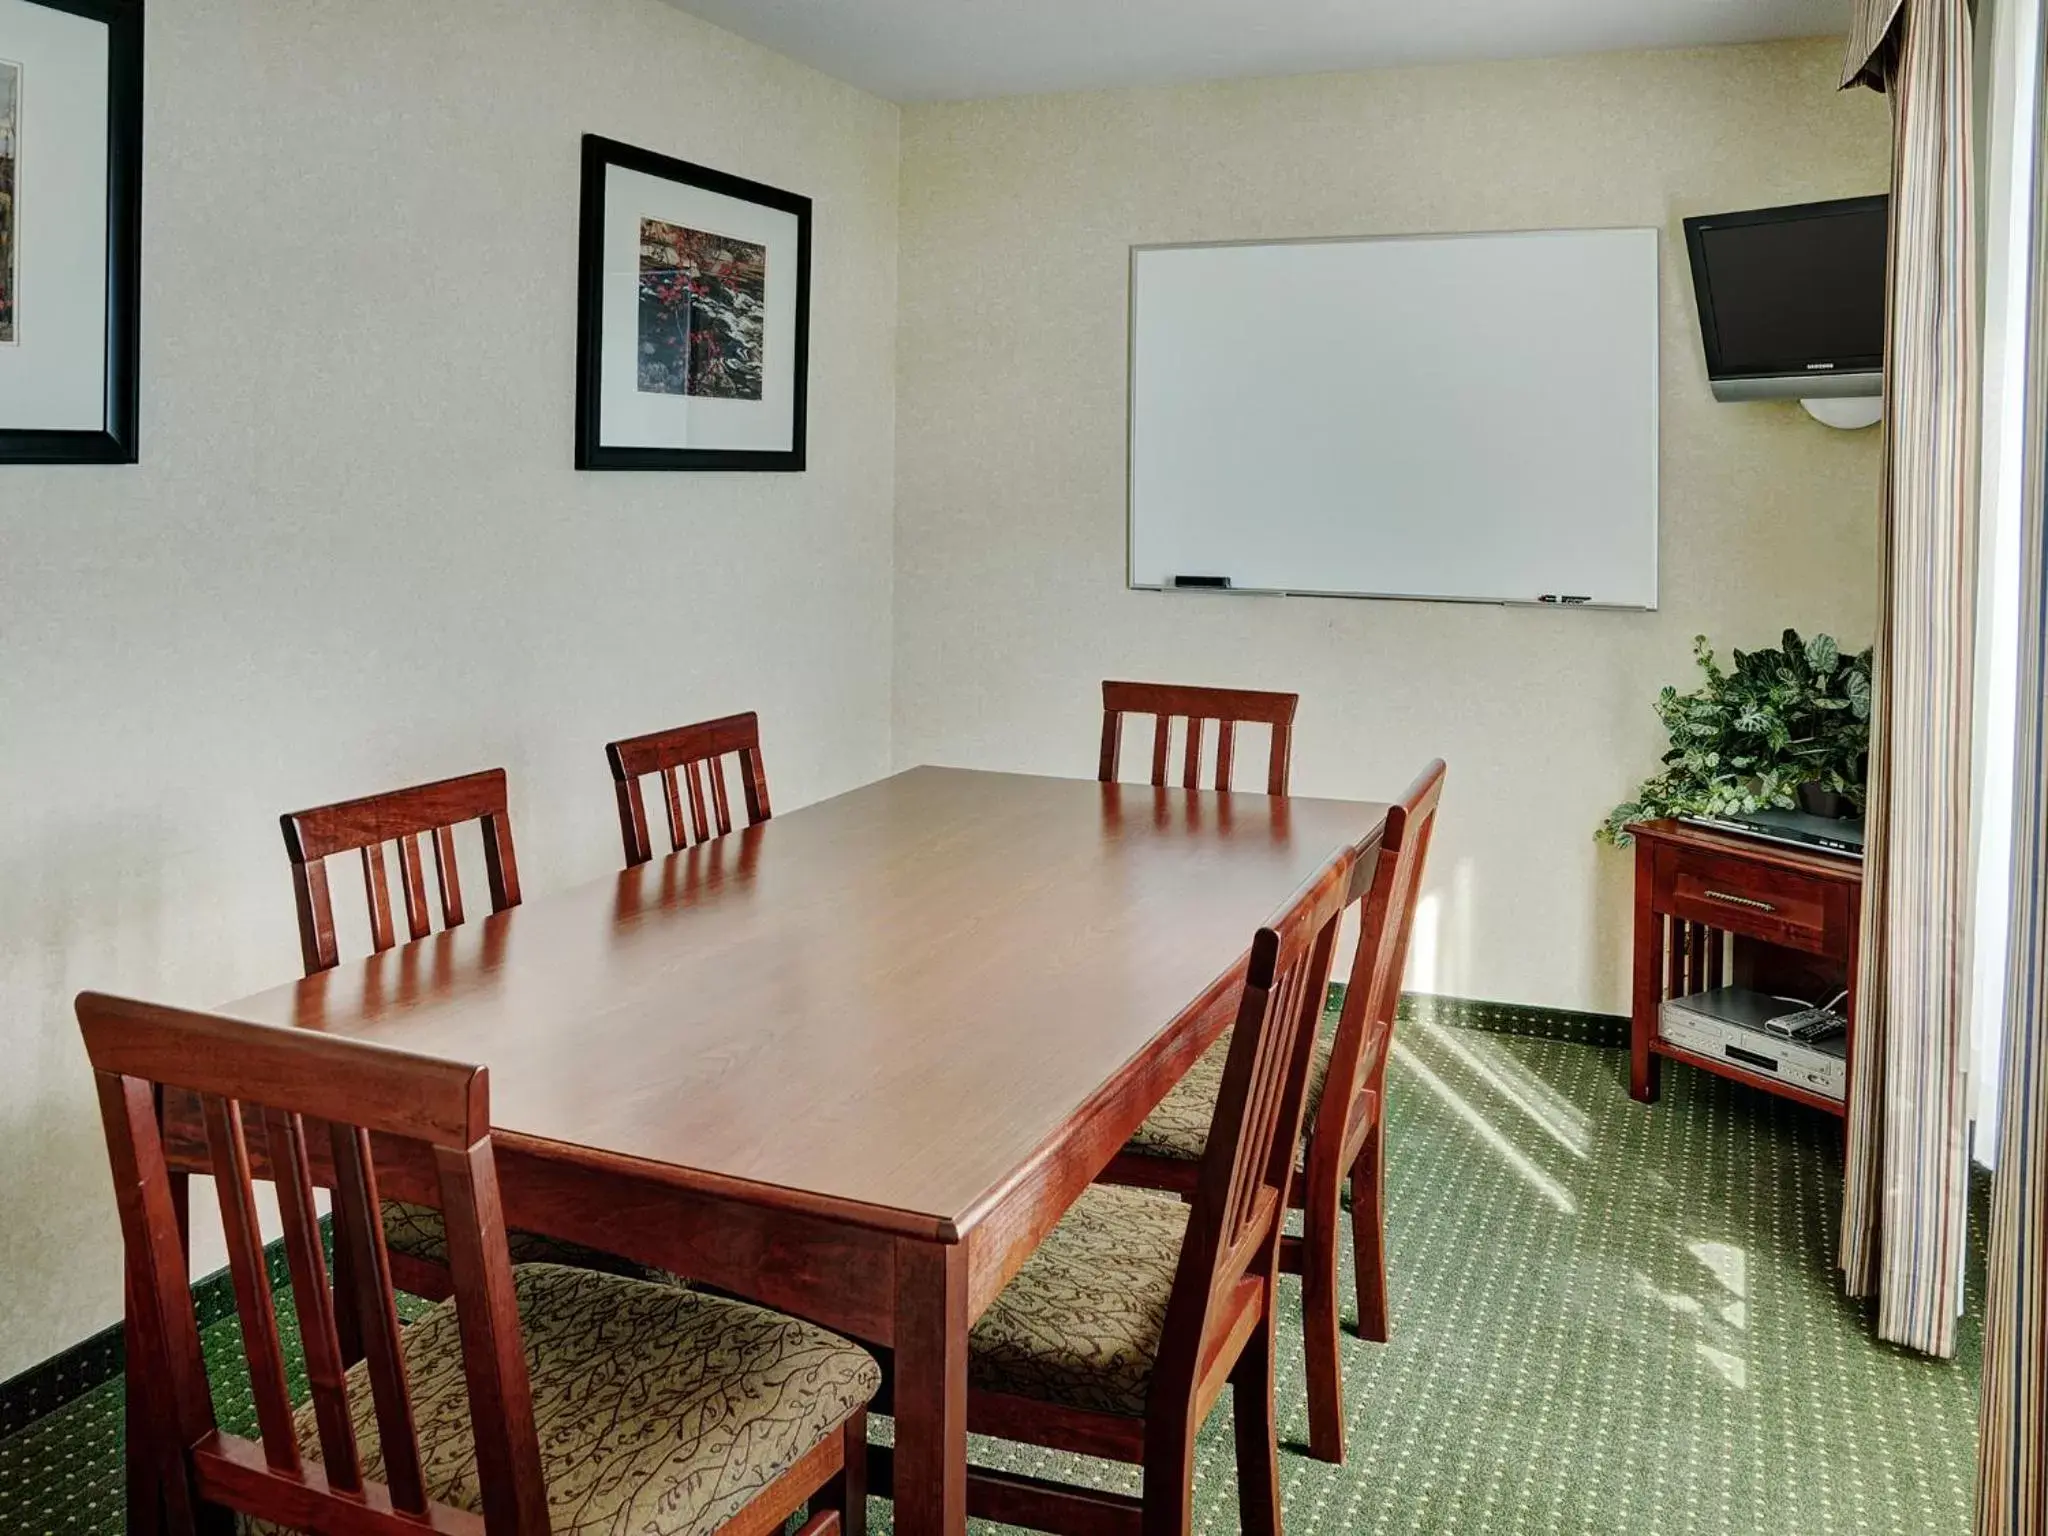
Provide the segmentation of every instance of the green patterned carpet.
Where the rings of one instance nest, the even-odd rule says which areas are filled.
[[[1963,1533],[1969,1528],[1979,1344],[1973,1315],[1957,1363],[1937,1364],[1873,1343],[1859,1307],[1840,1298],[1828,1267],[1839,1183],[1834,1123],[1685,1069],[1666,1067],[1664,1102],[1648,1110],[1627,1100],[1622,1052],[1414,1021],[1404,1027],[1390,1075],[1390,1215],[1395,1342],[1382,1347],[1345,1337],[1350,1462],[1340,1469],[1282,1453],[1287,1529],[1296,1536],[1531,1533]],[[0,1533],[118,1533],[121,1385],[112,1382],[0,1443]],[[1237,1529],[1227,1400],[1203,1432],[1195,1531],[1219,1534]],[[976,1443],[977,1460],[1135,1489],[1120,1470]],[[1305,1440],[1298,1334],[1280,1362],[1282,1437]],[[217,1383],[224,1422],[248,1428],[247,1382],[232,1368]],[[207,1330],[209,1355],[232,1362],[239,1347],[232,1319]],[[1972,1313],[1981,1294],[1982,1231],[1973,1227]],[[888,1531],[887,1504],[876,1503],[871,1529]]]

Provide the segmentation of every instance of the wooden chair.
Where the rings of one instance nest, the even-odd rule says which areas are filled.
[[[1143,1465],[1143,1497],[1128,1498],[970,1466],[968,1512],[992,1520],[1081,1536],[1183,1536],[1189,1527],[1195,1437],[1227,1381],[1233,1384],[1241,1525],[1249,1533],[1278,1533],[1280,1518],[1273,1394],[1273,1317],[1281,1229],[1303,1108],[1309,1059],[1354,856],[1348,847],[1339,851],[1253,940],[1210,1142],[1190,1204],[1099,1184],[1086,1191],[991,1304],[969,1335],[969,1432]]]
[[[455,845],[455,827],[474,821],[480,826],[492,912],[519,905],[520,893],[504,770],[493,769],[284,815],[281,824],[293,875],[305,972],[309,977],[340,963],[325,859],[352,851],[360,854],[373,950],[383,953],[397,943],[384,851],[387,842],[396,844],[407,937],[418,941],[432,932],[421,840],[430,841],[442,927],[450,930],[466,920]],[[384,1225],[396,1282],[408,1292],[437,1301],[453,1294],[447,1240],[439,1213],[430,1206],[395,1200],[384,1203]],[[570,1263],[674,1283],[672,1278],[577,1245],[515,1230],[512,1243],[515,1261]]]
[[[1174,720],[1184,720],[1181,788],[1201,788],[1206,722],[1216,721],[1216,754],[1213,787],[1221,792],[1231,790],[1236,728],[1243,723],[1263,723],[1271,729],[1266,793],[1277,797],[1288,793],[1293,719],[1298,702],[1298,694],[1105,680],[1102,685],[1104,715],[1098,777],[1104,783],[1117,781],[1123,718],[1127,714],[1151,714],[1154,718],[1150,784],[1166,786]]]
[[[808,1324],[735,1301],[552,1264],[513,1268],[503,1233],[485,1069],[308,1032],[260,1026],[87,993],[76,1007],[98,1088],[126,1247],[138,1414],[157,1519],[171,1533],[225,1530],[222,1506],[245,1516],[238,1529],[266,1536],[289,1529],[430,1536],[541,1536],[552,1529],[679,1529],[756,1536],[821,1498],[802,1536],[863,1530],[866,1408],[881,1380],[875,1361],[851,1344]],[[171,1088],[200,1096],[260,1439],[225,1434],[216,1421],[155,1104]],[[400,1331],[378,1209],[379,1160],[439,1185],[456,1295]],[[255,1201],[259,1171],[275,1182],[311,1400],[294,1411]],[[315,1183],[331,1188],[337,1265],[330,1282],[314,1200]],[[337,1322],[347,1316],[361,1333],[350,1349]]]
[[[328,856],[349,852],[360,853],[374,951],[386,951],[396,943],[383,844],[396,842],[409,939],[418,940],[432,932],[419,838],[430,836],[443,928],[459,926],[465,917],[453,828],[468,821],[480,822],[493,913],[520,904],[520,894],[503,769],[495,769],[284,815],[281,824],[293,874],[305,971],[308,977],[339,963],[325,862]]]
[[[1305,1210],[1303,1237],[1282,1243],[1282,1268],[1302,1275],[1311,1455],[1341,1463],[1344,1451],[1338,1300],[1343,1185],[1350,1178],[1351,1222],[1360,1334],[1380,1343],[1390,1338],[1384,1217],[1384,1127],[1385,1071],[1413,919],[1446,768],[1440,760],[1431,762],[1390,809],[1379,849],[1361,845],[1345,903],[1361,906],[1360,934],[1336,1032],[1318,1039],[1311,1068],[1302,1166],[1292,1186],[1292,1204]],[[1107,1182],[1186,1193],[1196,1189],[1226,1059],[1221,1044],[1199,1061],[1104,1173]]]
[[[716,835],[730,834],[732,825],[722,758],[735,755],[749,826],[771,819],[772,813],[760,748],[757,714],[749,712],[613,742],[606,749],[614,779],[627,867],[645,863],[653,856],[640,778],[657,773],[661,775],[672,852]],[[710,815],[707,819],[705,778],[708,782]],[[690,819],[685,822],[685,795]]]

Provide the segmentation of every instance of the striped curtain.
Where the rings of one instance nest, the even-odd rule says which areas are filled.
[[[1880,612],[1876,640],[1866,862],[1840,1257],[1849,1294],[1877,1296],[1879,1336],[1934,1356],[1954,1353],[1966,1211],[1968,1022],[1965,1014],[1975,599],[1975,478],[1978,374],[1971,95],[1972,46],[1967,0],[1857,0],[1844,85],[1867,84],[1887,94],[1893,110],[1893,151]]]
[[[1994,1185],[1981,1404],[1977,1536],[2041,1536],[2048,1531],[2048,135],[2036,121],[2028,342],[2017,738],[2007,1028],[2001,1099],[2000,1150]],[[2048,27],[2042,27],[2036,81],[2048,87]]]

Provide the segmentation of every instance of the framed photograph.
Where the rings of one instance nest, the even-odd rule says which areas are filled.
[[[0,463],[132,463],[137,459],[142,99],[142,0],[0,0]]]
[[[804,469],[811,244],[811,199],[591,134],[583,139],[576,464],[579,469],[798,470]]]

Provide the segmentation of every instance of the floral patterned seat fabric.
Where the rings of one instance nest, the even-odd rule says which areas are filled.
[[[508,1233],[509,1253],[514,1264],[535,1263],[563,1264],[637,1278],[672,1287],[684,1287],[686,1282],[667,1272],[564,1240],[515,1229]],[[389,1199],[380,1202],[386,1242],[390,1251],[445,1267],[449,1264],[446,1236],[440,1212],[433,1207]]]
[[[874,1359],[850,1342],[806,1323],[740,1302],[569,1266],[521,1265],[513,1271],[554,1536],[698,1536],[715,1530],[871,1400],[882,1379]],[[483,1510],[455,1306],[444,1302],[401,1333],[428,1495],[479,1515]],[[359,1364],[348,1373],[348,1389],[364,1474],[381,1482],[383,1468],[366,1368]],[[297,1439],[310,1460],[320,1457],[318,1433],[310,1404],[296,1415]],[[243,1536],[286,1536],[282,1527],[243,1517]]]
[[[1140,1190],[1098,1185],[1087,1189],[975,1324],[969,1343],[969,1379],[971,1387],[1127,1417],[1142,1418],[1186,1227],[1188,1207],[1174,1198]]]
[[[1228,1032],[1190,1068],[1125,1145],[1128,1152],[1166,1160],[1198,1162],[1203,1155],[1225,1069],[1231,1036]],[[1321,1032],[1316,1042],[1303,1119],[1304,1140],[1313,1127],[1329,1069],[1334,1042],[1334,1032]]]

